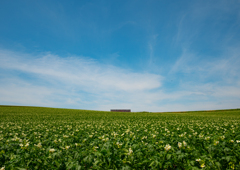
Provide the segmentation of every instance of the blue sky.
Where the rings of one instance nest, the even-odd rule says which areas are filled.
[[[97,110],[124,109],[132,109],[132,111],[176,111],[221,109],[240,108],[240,2],[236,0],[191,1],[137,0],[106,1],[102,0],[64,1],[45,0],[39,1],[23,0],[21,1],[0,1],[0,104],[15,105],[41,106]]]

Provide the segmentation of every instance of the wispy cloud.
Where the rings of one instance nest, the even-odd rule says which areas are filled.
[[[239,66],[240,64],[240,51],[238,47],[230,48],[226,47],[223,52],[224,53],[220,54],[217,58],[215,57],[209,56],[199,55],[193,52],[190,52],[190,50],[186,49],[183,50],[182,54],[172,67],[169,72],[169,74],[175,74],[182,73],[187,77],[189,81],[198,79],[198,82],[211,81],[209,80],[210,78],[212,82],[221,82],[222,85],[230,84],[234,84],[240,79],[240,75],[238,74],[240,70]]]
[[[101,90],[107,90],[112,89],[117,90],[130,91],[145,90],[157,88],[161,86],[161,76],[152,74],[142,73],[135,73],[129,70],[126,70],[109,65],[101,64],[93,60],[82,57],[74,57],[60,58],[59,56],[48,54],[37,56],[28,56],[24,54],[18,54],[4,51],[0,51],[1,55],[1,61],[0,68],[15,70],[31,74],[34,74],[38,77],[47,80],[55,80],[64,83],[70,83],[78,86],[90,91],[94,89]]]
[[[191,52],[189,49],[184,49],[181,56],[175,63],[172,67],[169,72],[168,77],[175,76],[179,76],[178,80],[180,83],[178,87],[178,91],[185,91],[192,95],[181,96],[182,99],[191,99],[193,102],[187,102],[178,108],[183,108],[186,103],[190,104],[187,108],[191,109],[192,108],[198,109],[205,108],[216,109],[231,108],[239,108],[240,106],[237,102],[240,102],[240,74],[239,76],[240,68],[239,69],[240,61],[240,53],[239,48],[233,47],[232,48],[226,47],[223,51],[217,58],[210,56],[208,57]],[[206,103],[204,104],[201,107],[201,103]]]
[[[240,14],[239,10],[240,4],[238,1],[231,1],[231,2],[223,0],[218,1],[211,1],[205,2],[203,1],[191,2],[189,6],[179,13],[179,18],[176,23],[177,30],[175,35],[173,39],[173,44],[181,46],[184,48],[196,48],[197,45],[203,51],[207,51],[203,47],[207,45],[211,49],[219,48],[219,50],[227,45],[232,45],[233,41],[235,44],[237,39],[238,42],[239,36],[239,31],[240,26],[239,22],[240,18]]]
[[[154,57],[154,53],[156,42],[158,35],[159,34],[155,34],[151,36],[150,39],[148,43],[149,57],[149,65],[152,65],[153,63]]]
[[[32,55],[1,50],[0,55],[1,81],[1,102],[8,102],[12,101],[14,103],[42,105],[46,104],[49,106],[49,100],[54,106],[62,100],[63,105],[67,103],[64,102],[76,103],[76,101],[83,101],[83,103],[87,103],[87,101],[92,101],[93,105],[100,105],[104,102],[112,102],[124,99],[125,97],[127,102],[130,94],[143,92],[161,87],[162,77],[158,75],[145,73],[137,73],[109,65],[105,65],[91,59],[84,57],[76,57],[71,56],[66,58],[62,58],[58,56],[49,53],[36,56]],[[68,100],[63,100],[66,95]],[[82,98],[85,100],[80,100],[76,98]]]
[[[195,81],[196,79],[183,80],[173,91],[169,91],[167,85],[164,86],[164,81],[173,75],[181,72],[185,72],[191,74],[191,72],[196,72],[197,79],[211,68],[212,76],[223,69],[219,66],[213,69],[215,60],[202,66],[190,61],[195,60],[192,53],[189,58],[184,55],[176,63],[168,75],[162,76],[154,74],[135,72],[129,69],[122,69],[115,66],[102,64],[97,61],[90,58],[78,56],[70,56],[65,58],[49,53],[35,55],[31,54],[21,53],[4,50],[0,50],[0,104],[30,105],[73,108],[100,110],[108,110],[114,108],[129,108],[135,111],[169,111],[194,110],[236,108],[240,99],[240,79],[232,76],[231,83]],[[237,64],[239,60],[234,60],[234,54],[237,55],[237,51],[232,51],[232,59],[228,60],[228,64],[224,66],[225,72],[230,69],[234,73],[240,70],[236,67],[232,67],[233,62]],[[228,77],[227,74],[224,79]]]

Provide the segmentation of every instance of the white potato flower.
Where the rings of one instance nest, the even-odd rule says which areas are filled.
[[[205,140],[209,140],[211,138],[209,137],[205,137]]]
[[[214,144],[215,145],[219,144],[219,141],[215,141]]]
[[[181,148],[182,147],[182,143],[180,142],[178,142],[178,147]]]
[[[172,147],[168,144],[164,147],[166,151],[169,151],[171,148]]]
[[[54,149],[50,149],[49,152],[52,153],[56,150]]]
[[[128,155],[132,154],[133,152],[133,151],[130,147],[129,150]]]
[[[41,143],[38,143],[36,146],[39,148],[41,148],[42,147]]]

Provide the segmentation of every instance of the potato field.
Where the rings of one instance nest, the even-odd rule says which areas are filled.
[[[18,107],[0,106],[0,169],[3,170],[61,170],[110,169],[114,170],[119,169],[133,169],[192,170],[202,169],[209,170],[215,170],[235,169],[240,170],[240,110],[205,111],[172,113],[149,113],[145,112],[131,113],[108,112],[65,109],[44,108],[38,107]]]

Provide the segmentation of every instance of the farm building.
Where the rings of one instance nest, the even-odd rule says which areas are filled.
[[[111,112],[131,112],[131,110],[129,109],[111,109]]]

